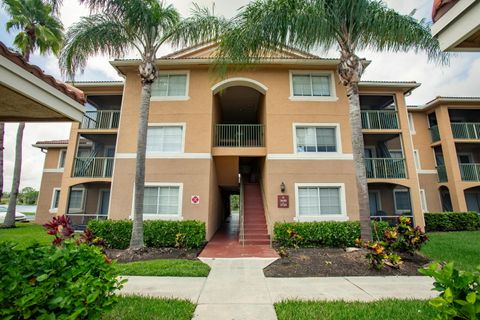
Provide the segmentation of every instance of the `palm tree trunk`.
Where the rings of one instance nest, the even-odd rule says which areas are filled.
[[[3,187],[4,177],[3,173],[4,165],[3,166],[4,158],[4,123],[2,122],[0,122],[0,203],[3,195]]]
[[[15,213],[17,197],[19,189],[21,173],[22,156],[22,152],[23,132],[25,127],[25,123],[21,122],[18,127],[16,141],[16,147],[14,168],[14,172],[12,184],[12,190],[11,188],[9,203],[4,223],[4,227],[15,227]]]
[[[372,234],[371,234],[370,211],[369,207],[368,186],[366,172],[364,152],[364,143],[362,129],[360,106],[358,84],[357,82],[349,82],[346,87],[347,91],[347,95],[349,102],[349,117],[352,139],[352,147],[354,164],[356,175],[357,188],[361,231],[361,238],[365,240],[371,240]]]
[[[129,250],[138,250],[144,247],[143,217],[144,201],[145,168],[146,146],[149,108],[150,104],[152,82],[147,81],[142,84],[141,100],[139,122],[137,142],[137,156],[136,163],[135,186],[134,204],[133,226]]]

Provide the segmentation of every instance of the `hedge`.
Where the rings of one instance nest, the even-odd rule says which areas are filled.
[[[274,236],[276,241],[280,246],[293,247],[347,247],[356,245],[354,241],[360,237],[360,224],[358,221],[352,222],[333,222],[304,222],[282,223],[276,223],[274,227]]]
[[[205,222],[191,220],[181,221],[172,221],[150,220],[144,222],[144,239],[146,247],[153,247],[157,248],[164,247],[172,247],[179,246],[187,248],[197,248],[202,246],[205,241],[206,235]],[[108,248],[119,249],[126,249],[129,245],[131,236],[132,224],[132,220],[91,220],[88,225],[88,228],[91,229],[94,235],[102,238],[106,241]]]
[[[469,231],[480,230],[480,218],[477,212],[442,212],[440,213],[425,213],[424,215],[426,227],[425,227],[427,232],[438,231]]]

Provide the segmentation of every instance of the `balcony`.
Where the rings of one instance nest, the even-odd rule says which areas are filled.
[[[399,129],[398,119],[396,111],[374,110],[370,110],[366,111],[361,111],[361,115],[362,127],[364,129],[378,129],[382,130],[389,129]]]
[[[365,162],[366,168],[367,178],[374,179],[404,179],[408,176],[406,175],[405,158],[365,158]]]
[[[264,147],[264,126],[261,124],[218,124],[215,126],[214,147],[243,148],[255,148]]]
[[[459,164],[460,168],[461,176],[463,181],[480,181],[480,164],[472,163],[468,163],[470,164]]]
[[[480,123],[452,123],[451,125],[453,137],[456,139],[463,139],[476,140],[480,139]]]
[[[82,129],[117,129],[119,125],[120,111],[108,110],[103,111],[86,111],[81,126]]]
[[[432,143],[434,143],[441,140],[440,139],[439,129],[437,125],[433,125],[435,126],[431,126],[429,130],[430,130],[431,140],[432,138]]]
[[[76,177],[101,178],[108,178],[112,177],[113,169],[114,157],[75,157],[73,176]]]
[[[446,171],[446,167],[443,165],[439,166],[437,166],[438,181],[441,183],[443,182],[447,182],[448,180]]]

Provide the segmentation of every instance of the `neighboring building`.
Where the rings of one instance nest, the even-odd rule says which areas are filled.
[[[205,221],[207,226],[207,239],[211,238],[229,212],[229,195],[240,193],[239,173],[246,187],[243,196],[248,200],[245,210],[257,210],[246,217],[252,223],[261,223],[264,214],[268,230],[278,221],[359,220],[359,213],[346,92],[335,73],[339,60],[325,59],[295,50],[273,54],[271,58],[261,61],[255,69],[232,74],[224,80],[216,80],[209,70],[212,62],[210,55],[216,48],[212,45],[204,45],[174,53],[158,60],[160,76],[154,85],[150,108],[147,147],[145,205],[144,219],[194,219]],[[81,82],[74,85],[86,93],[89,108],[82,122],[72,124],[69,142],[39,142],[36,146],[48,150],[36,219],[42,223],[56,214],[68,214],[77,226],[85,225],[89,219],[128,219],[132,216],[138,115],[141,88],[138,73],[139,60],[116,60],[111,63],[125,78],[124,82]],[[420,85],[414,82],[361,82],[360,87],[371,216],[394,220],[400,214],[413,215],[415,224],[424,226],[421,206],[419,184],[404,96]],[[253,209],[248,204],[260,203],[262,207]],[[259,236],[258,242],[263,243],[266,239]]]
[[[85,98],[83,92],[73,87],[58,81],[52,77],[47,75],[38,67],[28,63],[20,54],[11,51],[0,41],[0,122],[27,122],[31,121],[35,122],[74,121],[82,121],[83,115]]]
[[[446,51],[480,51],[480,0],[434,0],[432,16],[434,23],[432,27],[432,33],[439,41],[441,50]]]
[[[438,97],[421,107],[409,107],[409,114],[413,140],[415,148],[414,152],[420,184],[420,188],[423,210],[427,212],[456,211],[473,211],[480,212],[480,98],[470,97]]]

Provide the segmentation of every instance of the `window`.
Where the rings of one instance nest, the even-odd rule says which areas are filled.
[[[83,200],[84,190],[82,189],[72,189],[70,192],[69,208],[72,209],[76,209],[81,210],[83,207]]]
[[[144,205],[144,214],[165,215],[180,215],[180,186],[145,186]]]
[[[330,86],[331,82],[330,75],[304,74],[293,74],[292,76],[293,96],[321,96],[319,97],[331,96],[331,90]]]
[[[397,159],[401,159],[403,158],[403,154],[402,150],[391,150],[389,151],[391,158]]]
[[[419,170],[421,169],[421,165],[420,161],[419,154],[418,150],[413,150],[414,159],[415,163],[416,169]]]
[[[415,133],[415,128],[414,124],[413,115],[412,113],[408,113],[408,123],[410,132],[413,134]]]
[[[51,205],[51,211],[55,211],[59,208],[58,207],[60,196],[60,189],[58,188],[54,188],[53,191],[53,193]]]
[[[395,210],[397,214],[404,213],[411,213],[412,209],[411,208],[410,194],[408,190],[407,190],[397,189],[399,190],[394,190],[394,194]]]
[[[59,157],[58,169],[59,168],[64,168],[65,163],[66,151],[67,150],[60,150]]]
[[[321,184],[310,184],[296,184],[296,204],[297,220],[314,220],[318,218],[321,220],[346,220],[347,218],[345,210],[345,197],[343,184],[331,184],[327,183]]]
[[[187,92],[188,74],[184,72],[182,73],[168,73],[160,74],[153,84],[152,87],[152,97],[187,97]]]
[[[296,148],[297,152],[337,152],[336,128],[326,127],[296,127]]]
[[[423,213],[428,212],[426,197],[425,191],[424,189],[420,189],[420,195],[421,205],[422,211]]]
[[[154,126],[148,128],[147,135],[147,152],[179,153],[183,151],[183,126]]]

